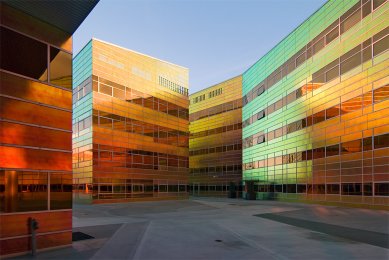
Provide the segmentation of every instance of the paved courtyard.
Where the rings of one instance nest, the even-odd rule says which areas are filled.
[[[146,202],[96,205],[74,205],[73,222],[73,231],[88,235],[94,238],[75,241],[72,247],[38,253],[37,259],[212,259],[356,259],[388,259],[389,255],[389,212],[385,211],[336,207],[271,201],[249,201],[234,199],[196,198],[186,201]],[[29,258],[25,256],[17,259]]]

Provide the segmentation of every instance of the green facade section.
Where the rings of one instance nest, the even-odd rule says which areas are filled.
[[[250,102],[243,107],[242,117],[243,121],[253,116],[271,104],[312,80],[312,74],[387,27],[389,19],[383,14],[389,10],[387,2],[379,9],[365,17],[351,28],[342,34],[320,51],[306,61],[266,91],[259,97]],[[356,0],[345,1],[341,0],[330,0],[251,67],[243,75],[243,97],[312,40],[352,7],[360,1]],[[302,134],[296,132],[259,144],[254,141],[254,145],[243,149],[243,164],[269,158],[302,151],[312,148],[313,141],[311,133]],[[312,109],[317,105],[311,97],[315,94],[310,93],[306,96],[298,99],[290,105],[285,106],[263,119],[255,122],[243,128],[243,140],[261,131],[266,133],[307,116],[307,110]],[[243,180],[252,180],[262,182],[279,184],[296,183],[299,177],[312,178],[312,161],[292,163],[294,165],[284,164],[267,167],[260,167],[256,169],[243,169]]]

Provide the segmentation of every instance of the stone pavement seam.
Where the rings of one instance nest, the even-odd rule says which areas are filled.
[[[135,252],[132,254],[132,258],[127,258],[132,260],[136,260],[140,259],[140,253],[142,249],[143,245],[146,240],[147,234],[150,227],[153,221],[149,221],[143,232],[142,237],[139,239],[135,249]]]
[[[97,251],[91,259],[97,260],[98,259],[131,259],[135,253],[143,236],[149,225],[148,220],[143,222],[135,223],[124,223],[112,236],[104,245],[101,249]]]

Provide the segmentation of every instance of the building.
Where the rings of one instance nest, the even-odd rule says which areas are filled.
[[[189,113],[190,123],[189,127],[190,131],[189,151],[190,183],[191,194],[197,196],[227,196],[230,190],[229,197],[236,197],[241,183],[242,175],[242,82],[242,76],[238,76],[190,95],[190,102]]]
[[[72,34],[99,1],[11,1],[3,0],[0,4],[1,15],[0,96],[0,255],[21,254],[31,250],[29,218],[36,219],[39,227],[36,238],[38,249],[68,245],[72,244],[72,166],[71,159],[72,75]]]
[[[188,172],[188,105],[188,69],[93,38],[77,55],[73,61],[73,165],[75,190],[80,191],[75,194],[77,200],[97,203],[106,202],[187,198]]]
[[[243,177],[248,198],[253,194],[258,198],[271,198],[285,200],[310,201],[329,203],[338,203],[371,206],[384,206],[389,204],[389,62],[388,14],[389,6],[388,1],[330,0],[251,67],[243,75]]]

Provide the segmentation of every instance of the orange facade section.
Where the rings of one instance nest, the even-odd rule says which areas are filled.
[[[75,103],[73,122],[73,157],[74,181],[79,190],[89,191],[93,203],[114,202],[124,200],[133,201],[187,198],[188,172],[188,104],[188,69],[96,39],[93,39],[75,59],[77,68],[81,67],[89,58],[81,59],[87,57],[86,50],[91,44],[92,75],[73,88],[73,99]]]
[[[1,2],[1,54],[2,58],[0,76],[0,221],[0,255],[22,253],[31,250],[28,218],[35,218],[39,224],[37,232],[37,248],[41,249],[71,244],[72,214],[72,198],[71,193],[72,185],[71,144],[72,108],[71,90],[66,87],[71,69],[72,42],[71,35]]]

